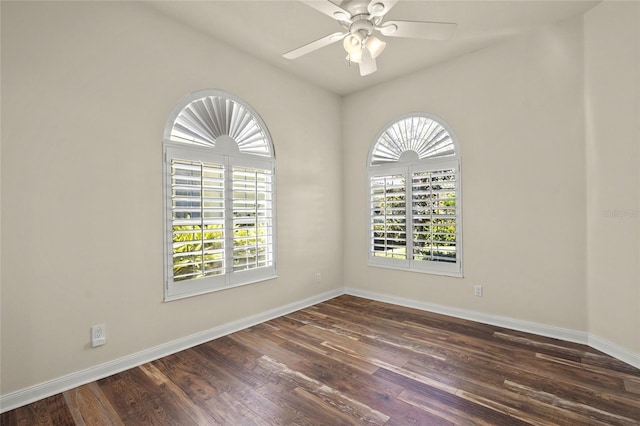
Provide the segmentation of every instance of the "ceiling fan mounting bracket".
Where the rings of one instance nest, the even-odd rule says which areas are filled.
[[[368,9],[369,0],[346,0],[341,4],[341,8],[342,8],[350,13],[352,17],[363,14],[367,15],[369,14]]]

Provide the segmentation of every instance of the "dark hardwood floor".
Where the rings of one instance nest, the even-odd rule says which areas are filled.
[[[216,424],[239,425],[344,425],[640,425],[640,370],[585,346],[345,295],[43,400],[0,415],[2,426],[50,424],[61,425],[197,425]]]

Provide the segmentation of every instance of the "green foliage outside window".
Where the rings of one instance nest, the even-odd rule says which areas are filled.
[[[225,270],[224,259],[224,233],[221,225],[205,225],[203,239],[202,227],[198,225],[175,225],[173,229],[173,271],[174,281],[180,281],[208,276],[224,274]],[[233,233],[233,265],[235,271],[247,269],[258,266],[265,266],[268,260],[267,253],[267,231],[265,227],[235,225]]]
[[[202,226],[196,225],[173,225],[173,271],[174,281],[179,281],[224,273],[224,261],[223,234],[222,225],[204,225],[204,237],[202,231]]]

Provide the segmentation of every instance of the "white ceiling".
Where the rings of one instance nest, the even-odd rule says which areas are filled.
[[[329,34],[344,30],[337,21],[296,0],[221,0],[197,1],[175,0],[171,1],[154,1],[145,3],[166,15],[260,59],[340,95],[349,94],[482,48],[505,39],[561,20],[580,15],[597,4],[597,1],[567,0],[534,1],[518,0],[505,1],[401,0],[385,15],[385,20],[406,20],[456,22],[458,27],[453,39],[448,41],[436,41],[383,37],[387,43],[386,50],[377,58],[378,72],[361,78],[357,65],[349,66],[341,43],[336,43],[294,60],[283,59],[282,54]],[[344,0],[334,0],[337,5]]]

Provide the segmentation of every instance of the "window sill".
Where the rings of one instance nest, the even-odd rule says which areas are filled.
[[[395,265],[391,263],[380,263],[368,261],[368,266],[372,267],[388,269],[396,270],[401,271],[418,273],[434,275],[447,276],[457,278],[463,278],[464,276],[462,270],[458,271],[438,270],[434,269],[420,268],[411,268],[407,266],[399,265]]]
[[[197,291],[179,294],[171,295],[165,295],[163,302],[165,303],[188,298],[201,295],[230,289],[247,285],[255,284],[261,282],[271,280],[278,278],[278,274],[275,274],[266,276],[243,282],[227,284],[223,286],[219,286],[214,288],[209,288]]]

